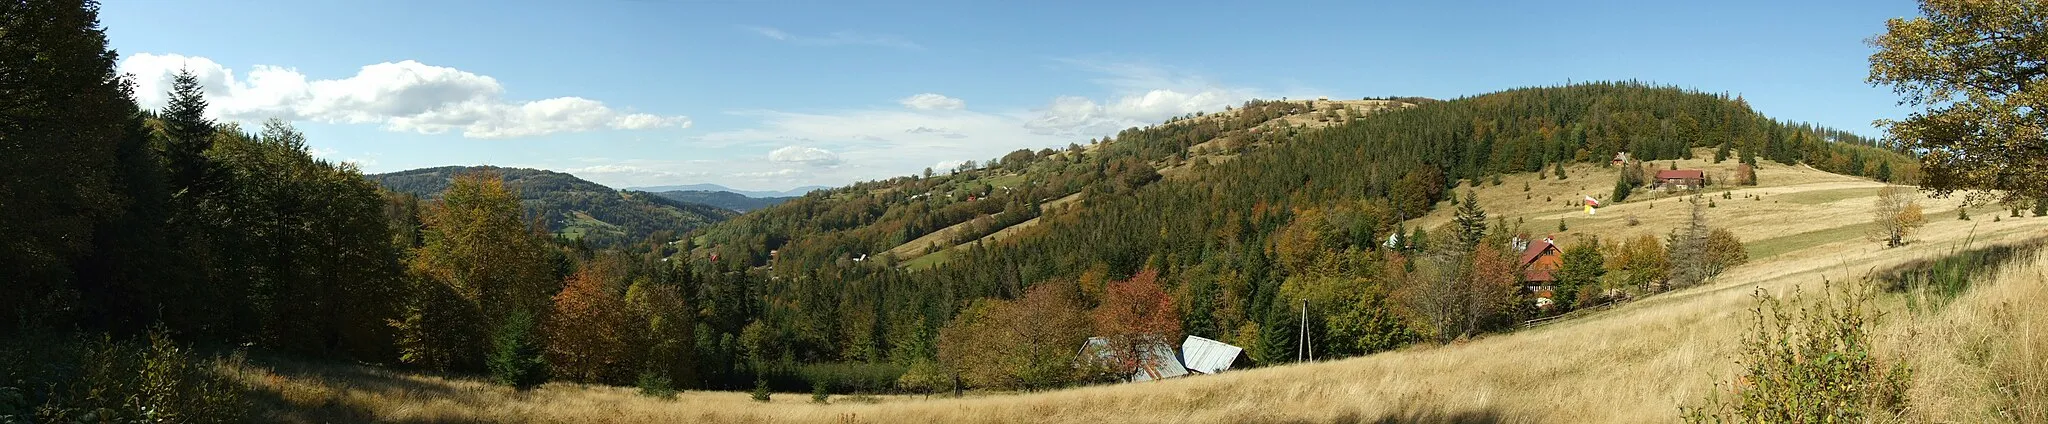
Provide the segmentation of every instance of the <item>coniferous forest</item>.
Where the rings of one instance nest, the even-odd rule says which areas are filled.
[[[1341,358],[1506,329],[1540,314],[1514,293],[1514,252],[1502,248],[1517,231],[1494,221],[1461,189],[1502,174],[1563,172],[1565,165],[1606,165],[1620,151],[1645,161],[1689,157],[1699,152],[1759,167],[1807,165],[1830,172],[1906,182],[1918,177],[1915,157],[1847,132],[1762,116],[1738,97],[1632,81],[1514,89],[1447,100],[1398,98],[1404,106],[1313,128],[1272,122],[1314,102],[1261,101],[1061,146],[1022,150],[981,163],[820,191],[742,215],[693,208],[643,193],[577,192],[509,180],[505,169],[444,169],[427,180],[370,179],[352,165],[317,159],[290,123],[274,120],[253,129],[205,118],[209,105],[193,75],[181,75],[162,110],[139,108],[89,1],[0,1],[0,217],[0,413],[51,418],[155,416],[202,422],[230,419],[243,399],[197,364],[207,358],[253,352],[478,376],[520,387],[563,380],[674,389],[926,392],[982,388],[1034,390],[1113,380],[1133,364],[1075,367],[1072,354],[1091,335],[1126,345],[1193,334],[1244,347],[1261,366],[1295,361],[1303,308],[1317,358]],[[1567,253],[1562,287],[1593,287],[1618,274],[1666,283],[1666,273],[1576,250]],[[621,199],[634,202],[596,219],[625,226],[567,231],[562,219]],[[910,261],[888,251],[948,227],[955,235]],[[1458,208],[1458,225],[1409,229],[1403,222],[1442,208]],[[1699,244],[1675,238],[1615,246],[1657,252]]]

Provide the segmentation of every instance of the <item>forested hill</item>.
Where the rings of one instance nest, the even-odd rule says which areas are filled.
[[[1513,173],[1559,174],[1565,165],[1619,174],[1606,163],[1619,151],[1650,161],[1702,154],[1765,168],[1803,164],[1830,172],[1909,182],[1917,173],[1913,159],[1850,133],[1763,117],[1736,97],[1628,82],[1517,89],[1445,101],[1409,99],[1385,103],[1257,102],[1209,116],[1189,116],[1064,149],[1024,150],[957,170],[871,182],[816,193],[706,228],[697,239],[692,261],[735,278],[764,270],[781,278],[713,279],[706,284],[736,293],[767,293],[761,303],[710,302],[712,309],[751,316],[702,330],[737,335],[747,320],[762,325],[792,363],[891,359],[907,363],[934,356],[947,363],[945,331],[977,332],[980,319],[1003,319],[1008,304],[984,305],[976,299],[1018,299],[1051,282],[1079,288],[1081,309],[1117,301],[1111,281],[1158,283],[1171,307],[1177,331],[1245,346],[1258,362],[1284,362],[1293,357],[1295,331],[1265,332],[1260,328],[1292,328],[1300,317],[1286,305],[1310,302],[1309,319],[1320,357],[1343,357],[1392,348],[1426,337],[1452,338],[1517,318],[1505,312],[1452,329],[1400,312],[1396,293],[1414,289],[1406,277],[1384,275],[1400,256],[1432,257],[1445,263],[1415,269],[1450,270],[1482,260],[1452,248],[1460,230],[1405,228],[1405,221],[1434,210],[1462,186]],[[1380,243],[1397,231],[1415,242],[1392,250]],[[1615,176],[1576,175],[1613,185]],[[1504,238],[1512,229],[1495,228],[1483,234]],[[981,384],[1009,385],[994,377]]]
[[[1173,221],[1253,219],[1200,214],[1250,214],[1259,203],[1335,204],[1392,197],[1384,224],[1425,213],[1459,180],[1503,173],[1548,171],[1562,163],[1604,163],[1618,151],[1649,160],[1693,155],[1692,147],[1711,148],[1726,160],[1785,164],[1806,163],[1826,171],[1852,175],[1908,174],[1913,161],[1848,132],[1761,117],[1738,98],[1632,83],[1594,83],[1563,87],[1519,89],[1446,101],[1412,98],[1357,101],[1254,101],[1218,114],[1187,116],[1061,149],[1023,150],[959,169],[857,184],[785,203],[712,228],[700,241],[700,256],[712,252],[766,266],[771,250],[798,270],[887,252],[882,261],[921,268],[949,261],[982,240],[990,242],[1040,226],[1039,214],[1055,207],[1096,221],[1116,212],[1109,204],[1143,199],[1138,189],[1166,176],[1174,189],[1196,190],[1220,203],[1181,210],[1139,206],[1127,213],[1177,216]],[[1102,245],[1136,248],[1142,245],[1101,240]],[[1129,255],[1099,251],[1094,260]],[[1143,255],[1114,268],[1127,272]]]
[[[652,192],[657,196],[681,202],[703,204],[742,213],[773,206],[797,197],[794,196],[757,198],[738,193],[726,191],[698,190],[672,190],[666,191]]]
[[[507,185],[519,193],[525,210],[534,216],[542,218],[551,232],[573,238],[580,237],[595,245],[611,245],[638,241],[656,232],[665,230],[682,233],[730,218],[735,212],[704,204],[679,201],[644,192],[617,190],[567,174],[545,170],[483,166],[450,166],[368,175],[370,179],[393,191],[412,194],[428,199],[436,198],[447,189],[454,176],[465,172],[490,171],[500,174]]]

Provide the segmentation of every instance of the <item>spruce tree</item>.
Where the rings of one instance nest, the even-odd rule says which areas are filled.
[[[1462,249],[1469,249],[1477,245],[1486,233],[1487,218],[1486,213],[1477,202],[1475,190],[1468,190],[1455,213],[1455,218],[1459,231],[1458,240]]]
[[[161,113],[166,137],[164,148],[169,168],[173,192],[200,189],[210,166],[204,154],[212,145],[213,136],[217,130],[216,124],[204,116],[209,104],[196,77],[189,70],[181,69],[174,79],[168,102]]]
[[[548,365],[543,355],[542,345],[537,338],[537,327],[531,314],[522,310],[515,312],[502,323],[493,335],[493,346],[486,363],[495,382],[524,391],[547,382]]]

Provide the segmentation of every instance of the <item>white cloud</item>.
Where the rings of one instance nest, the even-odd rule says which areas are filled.
[[[471,138],[509,138],[606,129],[629,130],[690,127],[689,118],[622,111],[595,100],[578,97],[561,97],[530,101],[504,100],[505,87],[493,78],[453,68],[428,65],[411,60],[364,65],[353,77],[314,81],[295,69],[264,65],[254,66],[245,78],[237,78],[234,71],[207,58],[143,53],[124,58],[118,69],[135,76],[138,101],[145,107],[158,108],[167,102],[166,94],[176,73],[185,68],[198,77],[210,103],[209,114],[216,118],[251,122],[274,117],[297,121],[361,124],[376,123],[390,130],[437,134],[454,131]]]
[[[1082,71],[1106,92],[1097,96],[1059,95],[1040,108],[985,111],[949,107],[943,94],[927,93],[897,100],[900,106],[812,112],[761,110],[728,112],[759,123],[751,128],[711,132],[693,138],[690,147],[700,149],[778,149],[767,158],[735,161],[719,164],[730,172],[726,177],[766,185],[794,183],[833,185],[916,173],[929,166],[936,170],[949,170],[968,160],[985,161],[1021,148],[1037,149],[1062,146],[1112,134],[1130,127],[1160,123],[1169,117],[1200,111],[1215,112],[1255,97],[1258,91],[1212,83],[1187,73],[1151,66],[1062,61],[1065,66]],[[830,167],[790,167],[797,153],[811,146],[829,146],[836,160]]]
[[[923,46],[896,36],[867,34],[849,31],[840,31],[818,36],[812,36],[795,34],[771,27],[755,26],[740,26],[740,28],[766,38],[801,45],[826,46],[859,45],[884,47],[908,50],[924,50]]]
[[[308,151],[309,155],[318,158],[325,158],[330,157],[338,153],[338,150],[330,148],[309,147]]]
[[[768,157],[770,161],[777,162],[799,163],[814,166],[829,166],[841,164],[842,160],[840,156],[830,151],[817,148],[798,146],[788,146],[772,151]]]
[[[906,133],[917,134],[930,134],[942,137],[955,139],[966,138],[966,135],[941,128],[934,128],[921,126],[904,130]]]
[[[1041,110],[1027,126],[1039,133],[1075,136],[1107,135],[1125,128],[1158,123],[1172,117],[1198,112],[1213,112],[1260,96],[1256,90],[1224,86],[1194,75],[1168,68],[1138,63],[1106,62],[1075,59],[1059,59],[1060,64],[1099,75],[1091,81],[1112,89],[1112,97],[1103,101],[1077,96],[1060,96]]]
[[[745,172],[730,174],[734,177],[757,179],[769,179],[784,178],[802,175],[802,171],[787,168],[772,171],[750,172]]]
[[[899,103],[911,109],[918,110],[957,110],[965,108],[965,103],[960,99],[933,93],[921,93],[901,99]]]

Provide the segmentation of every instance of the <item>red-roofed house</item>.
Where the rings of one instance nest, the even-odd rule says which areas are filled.
[[[1519,264],[1524,270],[1522,281],[1525,285],[1538,286],[1548,286],[1556,281],[1554,274],[1562,265],[1561,251],[1549,237],[1542,240],[1531,242],[1521,255]]]
[[[1704,188],[1709,182],[1702,170],[1663,170],[1657,172],[1653,179],[1659,189],[1675,189],[1680,190]]]

